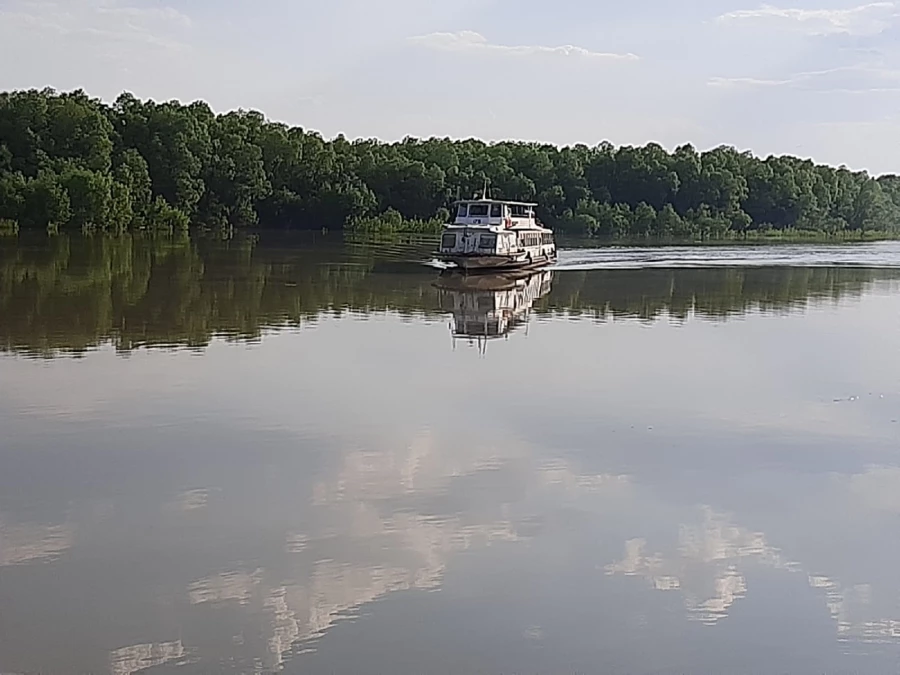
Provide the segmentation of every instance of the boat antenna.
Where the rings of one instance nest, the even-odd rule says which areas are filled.
[[[488,180],[486,176],[484,180],[483,200],[487,200],[488,198]]]

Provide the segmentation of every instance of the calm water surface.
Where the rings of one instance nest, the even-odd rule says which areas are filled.
[[[488,279],[475,288],[426,266],[428,246],[349,244],[263,235],[256,241],[58,238],[34,241],[0,240],[0,673],[392,673],[898,673],[900,657],[900,245],[567,250],[554,271],[527,280]]]

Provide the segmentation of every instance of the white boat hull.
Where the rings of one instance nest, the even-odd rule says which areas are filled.
[[[520,255],[448,253],[439,253],[435,256],[443,262],[451,263],[463,270],[471,272],[525,269],[533,269],[551,264],[556,261],[556,256],[541,255],[534,257]]]

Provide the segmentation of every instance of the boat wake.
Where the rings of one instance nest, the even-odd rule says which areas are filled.
[[[445,262],[433,258],[422,262],[423,266],[429,267],[433,269],[442,270],[453,269],[457,267],[454,264]]]
[[[840,266],[900,268],[900,242],[885,242],[846,244],[796,244],[729,246],[616,247],[560,250],[558,262],[551,268],[557,271],[607,269],[730,267],[829,267]]]

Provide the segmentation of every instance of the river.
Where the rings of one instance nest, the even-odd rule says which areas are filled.
[[[896,672],[900,647],[900,243],[563,250],[557,268],[529,278],[463,280],[429,266],[428,244],[352,242],[266,233],[237,239],[144,237],[0,238],[0,673],[269,673],[374,674]]]

